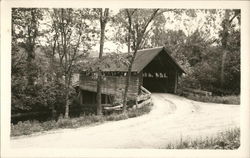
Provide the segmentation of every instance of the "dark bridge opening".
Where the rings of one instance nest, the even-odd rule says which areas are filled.
[[[143,86],[147,89],[152,92],[175,93],[177,88],[178,73],[177,69],[175,65],[166,53],[167,52],[161,51],[143,70],[143,75],[142,73],[143,79]]]

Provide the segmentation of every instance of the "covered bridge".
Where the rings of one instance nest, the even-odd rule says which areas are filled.
[[[178,76],[185,72],[180,66],[173,58],[170,54],[170,52],[167,48],[163,47],[154,48],[139,50],[136,55],[135,60],[132,66],[132,71],[129,89],[128,90],[128,100],[135,100],[137,96],[141,93],[144,88],[151,92],[160,92],[175,93],[177,88]],[[118,66],[114,64],[109,67],[102,69],[102,73],[106,74],[104,80],[103,78],[101,93],[102,91],[102,104],[113,104],[117,102],[121,101],[124,91],[125,87],[126,75],[128,70],[128,66]],[[80,102],[83,104],[96,104],[96,98],[97,82],[95,78],[86,71],[82,70],[80,73],[79,86]]]

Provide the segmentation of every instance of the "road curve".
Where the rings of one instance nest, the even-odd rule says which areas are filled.
[[[18,148],[32,147],[61,148],[157,148],[164,148],[168,143],[188,138],[199,138],[213,135],[218,132],[234,127],[239,127],[240,123],[240,105],[228,105],[207,103],[203,103],[189,100],[179,96],[163,93],[153,93],[152,97],[154,105],[152,111],[148,114],[135,118],[112,122],[107,122],[103,124],[94,126],[83,127],[75,129],[67,129],[59,130],[36,136],[24,137],[11,139],[11,147]]]

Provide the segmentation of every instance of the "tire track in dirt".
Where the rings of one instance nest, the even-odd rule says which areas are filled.
[[[239,105],[208,104],[194,101],[178,96],[169,94],[157,93],[153,93],[152,98],[154,105],[150,113],[142,116],[125,120],[110,122],[94,126],[74,129],[60,130],[54,133],[16,139],[11,140],[11,147],[30,147],[71,148],[164,148],[168,143],[177,141],[181,138],[197,138],[209,136],[228,128],[239,126]]]

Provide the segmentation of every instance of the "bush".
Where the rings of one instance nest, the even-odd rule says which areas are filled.
[[[180,141],[175,143],[176,144],[171,143],[166,146],[167,149],[221,149],[228,150],[238,149],[240,146],[240,129],[238,128],[233,128],[235,129],[230,129],[223,132],[218,133],[215,137],[211,137],[211,138],[206,137],[205,139],[199,138],[201,139],[191,140],[185,140],[183,141],[181,137]]]
[[[104,116],[93,115],[90,115],[90,117],[88,117],[92,124],[93,123],[99,122],[103,122],[106,120],[102,117]]]
[[[106,116],[106,120],[109,121],[117,121],[127,119],[129,118],[127,113],[122,113],[120,114],[113,114]]]
[[[233,95],[229,96],[200,96],[188,95],[184,97],[187,97],[185,98],[191,99],[196,101],[207,102],[215,103],[230,104],[234,104],[239,105],[240,103],[240,98],[239,94],[238,96]]]
[[[52,129],[55,128],[56,124],[56,121],[54,120],[50,120],[52,121],[48,121],[41,123],[41,125],[44,131],[47,131]]]
[[[33,133],[36,132],[42,131],[43,128],[41,126],[37,121],[26,121],[22,122],[19,122],[15,125],[11,124],[11,135],[13,136],[24,135],[28,135]]]
[[[78,118],[79,127],[80,126],[85,126],[90,124],[93,122],[91,120],[86,118],[86,116],[82,116]]]
[[[56,124],[58,128],[69,128],[73,126],[72,121],[73,120],[63,118],[59,118]]]

